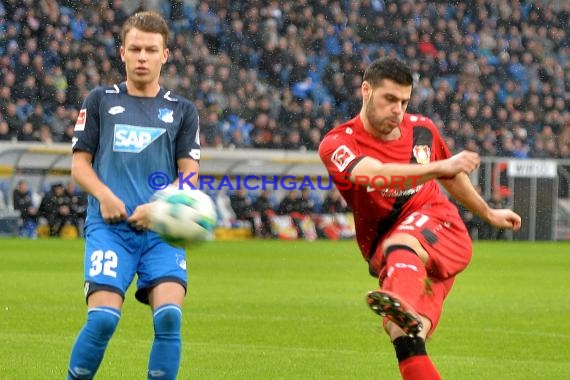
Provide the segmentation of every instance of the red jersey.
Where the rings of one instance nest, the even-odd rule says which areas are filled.
[[[354,213],[357,241],[364,258],[369,260],[379,242],[390,229],[412,213],[430,205],[437,204],[444,209],[457,209],[441,191],[437,182],[433,180],[405,189],[396,187],[379,189],[368,186],[358,186],[348,182],[348,176],[353,167],[364,157],[369,156],[385,163],[424,164],[434,161],[449,158],[451,154],[437,128],[429,118],[418,115],[405,114],[400,126],[401,134],[400,138],[390,141],[384,141],[374,137],[364,130],[364,126],[359,116],[331,130],[323,139],[319,148],[319,154],[335,184]]]

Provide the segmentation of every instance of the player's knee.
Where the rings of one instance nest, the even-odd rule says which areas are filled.
[[[166,304],[155,309],[153,316],[154,330],[155,328],[155,334],[179,334],[181,327],[181,323],[182,313],[181,309],[178,305],[172,304]]]
[[[108,340],[115,331],[121,316],[120,310],[108,307],[96,307],[88,310],[88,319],[87,323],[93,334],[96,334],[98,339],[103,340]]]
[[[411,253],[416,255],[425,263],[429,257],[427,252],[416,238],[412,236],[404,234],[397,234],[390,237],[383,242],[381,247],[385,257],[386,257],[392,252],[400,249],[408,251]]]
[[[393,252],[400,250],[406,251],[412,254],[417,255],[417,254],[413,247],[410,246],[406,244],[396,244],[390,243],[388,244],[383,244],[382,249],[385,257],[387,257]]]

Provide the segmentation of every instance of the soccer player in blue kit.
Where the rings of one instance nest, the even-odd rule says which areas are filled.
[[[99,87],[93,90],[85,100],[76,123],[73,143],[72,178],[90,194],[85,230],[85,294],[87,302],[87,319],[73,346],[68,371],[68,379],[93,379],[103,358],[107,345],[118,324],[126,290],[138,274],[136,297],[140,302],[150,305],[153,317],[154,337],[148,365],[148,379],[175,379],[180,365],[182,304],[186,291],[187,278],[185,252],[182,248],[171,246],[149,229],[149,201],[155,191],[147,184],[152,173],[161,172],[174,179],[181,173],[195,185],[198,171],[200,150],[198,114],[193,103],[161,87],[159,81],[161,68],[167,61],[169,53],[167,45],[169,31],[165,20],[158,14],[151,12],[140,12],[128,18],[122,27],[120,55],[126,69],[126,82],[108,87]]]

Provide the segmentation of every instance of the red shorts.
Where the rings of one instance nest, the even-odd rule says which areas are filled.
[[[426,268],[430,286],[420,300],[416,306],[416,311],[432,321],[432,332],[438,324],[440,318],[444,300],[450,291],[456,275],[465,269],[469,263],[472,256],[472,242],[463,222],[455,209],[441,208],[436,206],[417,211],[398,221],[390,231],[385,235],[385,239],[397,233],[404,233],[414,236],[426,250],[429,256]],[[382,251],[382,242],[381,240],[374,254],[369,263],[371,273],[377,274],[381,284],[386,275],[385,261]]]

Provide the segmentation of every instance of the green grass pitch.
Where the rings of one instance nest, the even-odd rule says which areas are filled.
[[[399,379],[399,374],[391,346],[381,329],[379,319],[364,303],[365,293],[376,286],[353,242],[312,242],[243,241],[206,243],[188,252],[190,281],[183,316],[183,354],[179,379],[389,379]],[[475,243],[475,254],[471,265],[458,279],[448,299],[440,326],[428,344],[428,350],[444,379],[570,379],[570,243]],[[85,317],[82,283],[83,241],[43,240],[36,241],[4,239],[0,243],[0,380],[65,379],[69,350]],[[132,287],[128,293],[122,319],[99,372],[99,379],[146,379],[146,364],[152,336],[151,315],[148,308],[136,302]]]

